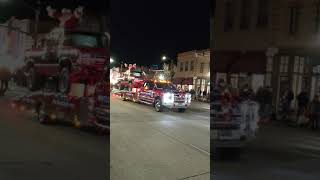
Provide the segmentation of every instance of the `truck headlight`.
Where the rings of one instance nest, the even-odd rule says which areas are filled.
[[[165,93],[163,96],[163,102],[166,103],[173,103],[174,101],[174,95],[171,93]]]

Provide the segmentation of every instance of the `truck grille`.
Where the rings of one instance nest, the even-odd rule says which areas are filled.
[[[185,102],[185,100],[184,96],[180,96],[179,94],[175,94],[174,97],[174,101],[177,102]]]

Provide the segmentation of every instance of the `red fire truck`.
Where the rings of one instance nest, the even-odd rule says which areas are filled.
[[[119,94],[123,100],[131,100],[135,102],[142,103],[154,106],[156,111],[160,112],[165,109],[163,108],[176,109],[180,112],[184,112],[191,104],[191,94],[179,91],[178,91],[174,85],[167,81],[158,80],[152,79],[148,79],[143,72],[132,69],[129,76],[119,82],[120,90],[121,90]]]
[[[62,120],[71,122],[77,127],[93,127],[100,131],[104,132],[109,129],[109,99],[110,95],[109,78],[109,69],[106,65],[109,60],[109,38],[103,34],[90,32],[77,31],[60,27],[51,31],[44,40],[42,46],[38,48],[31,49],[26,52],[26,73],[28,81],[28,87],[32,92],[17,98],[13,100],[11,106],[22,110],[27,109],[33,110],[37,117],[39,123],[47,123]]]
[[[62,30],[58,27],[42,41],[43,43],[40,48],[34,48],[26,51],[25,65],[25,74],[27,78],[27,85],[30,90],[34,91],[40,89],[44,84],[48,77],[53,77],[58,83],[58,90],[63,93],[67,93],[69,89],[68,83],[68,79],[72,71],[82,65],[94,65],[98,69],[103,69],[105,62],[108,57],[107,40],[107,36],[98,33],[78,31],[66,31],[58,32]],[[61,33],[63,37],[56,37]]]

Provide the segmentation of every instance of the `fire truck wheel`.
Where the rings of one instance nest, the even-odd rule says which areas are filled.
[[[82,128],[82,125],[79,119],[78,120],[78,115],[74,115],[72,124],[73,124],[74,127],[78,128]]]
[[[138,103],[139,102],[138,95],[134,95],[133,98],[133,102]]]
[[[34,91],[37,90],[38,86],[39,86],[38,77],[38,76],[34,68],[35,67],[30,67],[30,68],[26,74],[27,82],[27,86],[30,91]]]
[[[186,111],[186,109],[184,108],[179,108],[178,111],[182,113]]]
[[[64,93],[68,93],[69,87],[69,73],[70,73],[68,68],[67,67],[63,67],[60,72],[59,77],[58,84],[58,88],[59,92]]]
[[[45,124],[49,122],[49,118],[48,113],[47,115],[44,109],[44,105],[42,104],[40,104],[38,108],[37,106],[38,109],[36,110],[37,112],[37,117],[38,121],[42,124]]]
[[[121,94],[123,95],[121,96],[123,101],[126,101],[127,99],[125,94]]]
[[[158,112],[162,112],[163,110],[163,108],[161,100],[158,98],[157,98],[154,104],[156,112],[157,111]]]

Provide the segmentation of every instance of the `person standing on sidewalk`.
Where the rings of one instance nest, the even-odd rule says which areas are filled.
[[[207,97],[207,93],[204,89],[203,94],[203,101],[205,101]]]
[[[291,109],[291,104],[294,98],[294,95],[291,89],[290,88],[286,88],[286,89],[283,94],[282,99],[283,111],[282,109],[283,117],[282,119],[288,120]]]
[[[319,95],[315,95],[315,96],[311,104],[311,126],[312,130],[316,130],[317,129],[319,125],[320,115],[320,104]]]
[[[297,113],[298,118],[304,114],[309,103],[309,98],[307,92],[303,90],[297,97],[298,105],[298,115]]]

